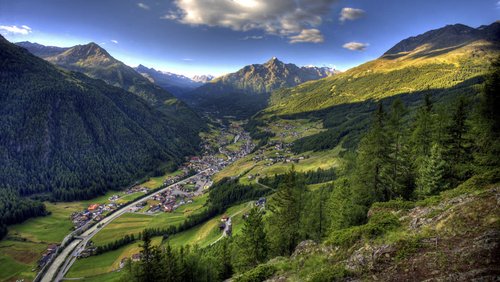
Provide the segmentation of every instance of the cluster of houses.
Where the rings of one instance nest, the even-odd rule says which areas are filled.
[[[57,252],[58,246],[57,244],[49,244],[45,252],[43,253],[41,258],[38,262],[39,269],[46,265],[49,260],[50,262],[51,257]]]
[[[101,220],[105,213],[112,211],[120,207],[121,205],[113,202],[106,204],[96,204],[98,203],[91,204],[84,210],[79,212],[75,212],[71,214],[71,219],[76,230],[77,229],[83,226],[92,220],[96,222]]]

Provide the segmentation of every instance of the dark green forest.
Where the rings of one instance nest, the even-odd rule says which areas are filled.
[[[7,199],[34,195],[41,199],[64,201],[87,199],[103,194],[108,190],[126,187],[155,170],[170,171],[183,161],[183,157],[196,152],[198,143],[179,133],[182,129],[172,126],[166,115],[154,109],[140,98],[119,88],[110,86],[99,80],[91,79],[82,74],[60,70],[39,58],[1,38],[0,43],[0,126],[0,175],[1,191],[9,190]],[[11,209],[6,207],[0,213],[5,214]],[[26,216],[16,216],[18,223]],[[38,204],[33,204],[34,210],[38,210]],[[36,216],[44,212],[31,212]],[[16,197],[10,196],[13,192]]]

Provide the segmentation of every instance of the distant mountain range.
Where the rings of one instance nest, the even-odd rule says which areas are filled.
[[[192,79],[193,81],[201,83],[206,83],[212,81],[215,77],[212,75],[195,75]]]
[[[284,63],[275,57],[263,64],[254,64],[246,66],[236,72],[225,75],[214,79],[184,96],[186,100],[196,107],[226,115],[248,116],[265,107],[270,93],[275,90],[284,87],[294,86],[308,81],[315,80],[336,74],[338,71],[329,68],[309,67],[299,67],[293,64],[288,64]]]
[[[79,45],[69,48],[59,48],[61,52],[54,55],[57,47],[48,47],[35,43],[23,42],[17,44],[25,48],[32,53],[52,63],[71,71],[81,72],[92,78],[101,79],[110,85],[119,87],[131,92],[147,101],[148,103],[167,114],[170,118],[170,124],[185,128],[183,132],[195,139],[200,128],[204,126],[203,123],[196,113],[195,113],[181,101],[176,98],[169,92],[141,75],[137,71],[111,56],[107,51],[95,43],[91,43],[83,45]]]
[[[0,122],[0,183],[22,195],[40,194],[62,201],[90,198],[103,193],[108,189],[117,189],[131,184],[137,179],[158,168],[172,168],[183,161],[183,157],[196,152],[197,144],[182,124],[176,124],[171,120],[174,115],[154,107],[147,101],[132,93],[77,72],[67,71],[36,57],[26,50],[11,43],[0,36],[0,59],[3,63],[0,78],[0,97],[1,101]],[[54,62],[93,72],[92,66],[110,66],[109,78],[121,78],[122,86],[127,85],[127,68],[123,68],[120,75],[114,76],[114,67],[122,66],[95,44],[68,49],[61,55],[51,57]],[[171,98],[169,93],[155,99]],[[102,69],[92,73],[101,74]]]
[[[205,75],[200,76],[196,76],[192,79],[185,76],[163,71],[155,70],[154,68],[150,68],[140,65],[134,69],[150,81],[167,90],[177,96],[181,95],[194,89],[213,79],[213,76]]]
[[[57,55],[71,48],[48,46],[42,45],[37,43],[33,43],[28,41],[22,41],[24,42],[19,42],[15,43],[15,44],[24,48],[28,50],[33,54],[37,55],[39,57],[44,58]]]

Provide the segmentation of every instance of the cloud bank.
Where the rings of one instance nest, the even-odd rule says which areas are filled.
[[[349,20],[355,20],[364,16],[365,15],[365,11],[361,9],[357,9],[348,7],[341,9],[340,18],[338,19],[342,22]]]
[[[368,43],[352,42],[350,42],[345,44],[341,47],[351,50],[356,51],[362,51],[366,49],[369,45]]]
[[[146,10],[150,10],[150,7],[149,6],[145,4],[140,2],[140,3],[137,4],[139,8]]]
[[[15,25],[10,26],[0,25],[0,32],[7,34],[22,35],[27,35],[32,32],[32,30],[29,26],[25,25],[18,27]]]
[[[262,30],[267,34],[276,35],[288,38],[291,43],[308,42],[319,43],[324,41],[323,36],[317,27],[321,25],[325,16],[331,11],[331,6],[338,0],[224,0],[176,0],[174,3],[178,9],[169,12],[161,18],[171,20],[175,20],[181,23],[195,26],[200,25],[224,27],[237,31]]]

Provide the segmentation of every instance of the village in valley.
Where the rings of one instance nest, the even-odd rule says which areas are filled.
[[[209,136],[202,141],[203,154],[187,158],[185,163],[174,173],[164,177],[160,185],[152,189],[142,184],[134,185],[125,190],[112,195],[101,202],[90,203],[86,209],[70,215],[74,228],[73,234],[79,234],[93,225],[99,225],[101,220],[109,214],[123,207],[129,203],[156,191],[160,191],[135,205],[125,212],[154,215],[161,213],[170,213],[182,206],[193,203],[193,199],[206,193],[213,183],[212,176],[233,162],[249,154],[255,147],[249,134],[243,130],[241,124],[231,123],[227,125],[222,124],[216,135]],[[58,245],[52,243],[39,261],[39,268],[43,267],[57,251]],[[79,252],[77,257],[86,257],[92,254],[95,249],[90,242],[88,248]],[[223,234],[230,235],[230,219],[223,229]]]

